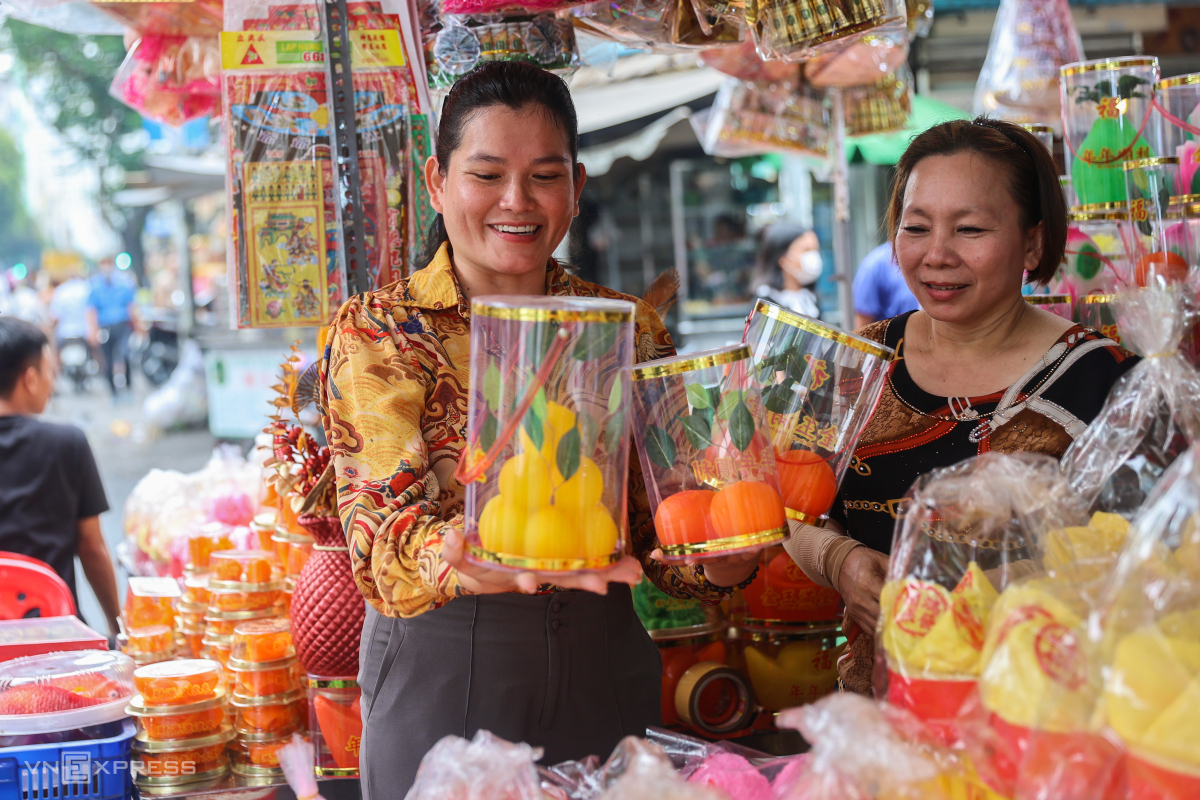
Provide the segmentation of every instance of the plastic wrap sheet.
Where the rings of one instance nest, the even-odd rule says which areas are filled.
[[[188,2],[94,2],[95,6],[128,27],[142,34],[158,34],[178,36],[217,36],[222,28],[222,3],[218,0],[194,0]]]
[[[908,34],[898,33],[866,36],[839,52],[816,57],[804,64],[805,79],[811,84],[818,87],[850,87],[876,83],[897,70],[905,63],[909,52]]]
[[[735,46],[746,40],[744,28],[727,21],[707,20],[702,23],[691,0],[635,0],[629,3],[594,3],[572,9],[575,25],[595,35],[635,47],[651,49],[657,52],[669,52],[673,50],[704,49]]]
[[[133,44],[110,86],[110,93],[145,117],[175,126],[216,112],[220,102],[220,55],[217,37],[190,37],[147,34]]]
[[[898,69],[874,84],[844,89],[844,110],[847,136],[865,135],[899,130],[905,126],[912,112],[913,79],[911,72],[905,64]]]
[[[806,61],[816,56],[841,50],[849,43],[868,35],[903,34],[907,28],[907,12],[901,0],[747,0],[745,15],[760,55],[765,59],[781,59],[787,61]]]
[[[479,730],[471,741],[455,736],[447,736],[437,742],[422,759],[413,785],[406,796],[407,800],[525,800],[543,800],[535,760],[541,757],[542,751],[523,743],[511,744],[485,730]]]
[[[1040,570],[1039,551],[1043,532],[1086,524],[1083,505],[1062,477],[1055,459],[1037,454],[989,452],[920,477],[910,493],[906,514],[898,519],[887,579],[881,594],[876,675],[877,694],[921,717],[946,743],[962,739],[961,721],[985,663],[985,635],[996,598],[1010,585]]]
[[[539,14],[534,16],[511,17],[479,16],[442,16],[433,27],[424,30],[425,55],[430,87],[446,88],[480,63],[498,60],[522,60],[561,74],[574,71],[581,64],[571,21],[548,14]]]
[[[236,320],[238,327],[282,327],[325,324],[346,295],[335,181],[330,159],[329,111],[317,5],[247,4],[226,7],[228,31],[222,35],[223,89],[229,145],[228,183],[233,247],[229,250],[231,285],[236,291]],[[411,201],[410,119],[409,92],[414,80],[402,52],[399,16],[385,13],[379,3],[351,4],[351,39],[357,112],[356,117],[368,271],[376,287],[403,276],[412,231],[405,212]]]
[[[1188,447],[1200,431],[1200,375],[1180,352],[1180,342],[1190,322],[1182,290],[1160,287],[1143,289],[1134,289],[1118,294],[1114,304],[1123,344],[1145,358],[1126,373],[1114,386],[1099,416],[1079,435],[1063,457],[1062,467],[1074,487],[1093,508],[1132,517],[1168,466]]]
[[[740,80],[749,81],[769,81],[796,80],[799,76],[799,67],[795,64],[773,61],[763,61],[759,56],[752,41],[748,39],[735,47],[725,47],[702,51],[700,59],[708,66]]]
[[[976,85],[973,113],[1019,122],[1052,124],[1057,127],[1061,118],[1058,79],[1061,66],[1084,59],[1082,44],[1066,0],[1002,0],[996,17],[986,58]]]
[[[441,0],[440,7],[441,14],[452,15],[531,15],[561,10],[580,4],[581,0]]]
[[[714,155],[736,152],[787,152],[824,159],[828,155],[829,117],[823,93],[794,81],[764,82],[727,79],[718,90],[701,143],[707,153]]]
[[[705,785],[688,783],[675,768],[687,762],[689,756],[663,749],[681,746],[681,742],[664,733],[664,737],[654,742],[630,736],[622,739],[603,765],[594,755],[582,761],[566,762],[540,770],[544,797],[554,800],[722,800],[725,795]],[[697,742],[698,750],[702,750],[702,743]]]
[[[1102,731],[1128,748],[1124,764],[1130,799],[1182,800],[1200,796],[1200,686],[1200,524],[1200,467],[1195,449],[1186,451],[1167,471],[1133,521],[1129,543],[1120,558],[1104,608],[1093,614],[1090,629],[1103,664],[1104,695],[1095,712]]]
[[[922,38],[927,36],[932,26],[934,13],[934,0],[905,0],[908,32],[913,36]]]

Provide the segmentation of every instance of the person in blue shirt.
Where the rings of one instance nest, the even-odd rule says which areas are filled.
[[[894,258],[891,243],[886,242],[868,253],[859,264],[852,286],[856,330],[876,321],[887,319],[919,308],[918,303],[905,281]]]
[[[124,365],[123,384],[127,392],[131,389],[132,371],[129,356],[129,340],[136,320],[134,303],[136,286],[125,276],[116,272],[113,258],[104,258],[98,264],[98,272],[91,280],[91,289],[88,301],[88,320],[89,342],[93,347],[99,345],[103,356],[105,375],[114,398],[118,396],[115,368],[118,361]]]

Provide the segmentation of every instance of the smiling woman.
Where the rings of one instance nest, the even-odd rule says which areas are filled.
[[[404,797],[424,754],[444,735],[472,736],[481,729],[544,749],[546,763],[608,754],[624,735],[639,734],[660,721],[661,660],[634,613],[629,586],[645,575],[671,596],[717,601],[753,572],[753,563],[732,558],[699,566],[667,566],[655,560],[656,538],[636,457],[628,485],[629,553],[609,569],[573,576],[500,571],[463,560],[464,486],[455,478],[468,416],[470,299],[487,295],[548,295],[635,300],[636,360],[646,361],[674,354],[671,340],[649,305],[570,276],[550,257],[574,218],[586,173],[577,160],[576,114],[564,81],[531,65],[492,61],[463,76],[449,92],[440,119],[437,153],[424,169],[434,208],[439,212],[427,241],[427,266],[406,279],[346,302],[333,323],[323,365],[324,422],[338,475],[339,507],[357,583],[368,603],[359,658],[364,732],[360,754],[363,798]]]
[[[895,349],[896,356],[885,392],[859,443],[825,531],[795,523],[787,549],[810,578],[838,590],[846,601],[848,628],[865,632],[852,651],[864,657],[838,662],[848,687],[868,691],[879,598],[897,516],[903,516],[906,493],[921,474],[991,450],[1037,452],[1060,458],[1073,440],[1098,414],[1113,383],[1135,363],[1136,357],[1101,335],[1029,305],[1020,293],[1023,281],[1045,285],[1054,275],[1062,258],[1066,236],[1066,211],[1052,158],[1039,140],[1016,124],[983,118],[943,123],[917,136],[899,161],[889,209],[889,229],[899,267],[921,309],[867,326],[858,333]]]

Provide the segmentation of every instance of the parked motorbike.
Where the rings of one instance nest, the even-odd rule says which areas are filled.
[[[93,354],[92,350],[85,339],[81,337],[67,339],[63,341],[59,351],[59,359],[63,373],[71,382],[76,394],[82,394],[87,392],[93,379],[100,372],[100,367]]]
[[[166,383],[178,364],[180,357],[180,348],[177,330],[177,316],[172,312],[159,309],[143,310],[143,320],[145,332],[138,337],[138,341],[132,346],[131,357],[147,380],[153,387],[159,387]]]

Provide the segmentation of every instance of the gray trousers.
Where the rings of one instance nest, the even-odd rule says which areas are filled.
[[[442,607],[410,619],[383,617],[368,606],[361,642],[359,679],[364,727],[360,756],[363,800],[399,800],[409,791],[423,755],[447,734],[470,738],[481,728],[511,742],[523,741],[546,750],[541,763],[550,764],[596,755],[604,760],[624,735],[644,735],[648,726],[661,724],[661,658],[634,612],[629,587],[613,584],[606,596],[577,591],[535,596],[508,594],[456,598]]]

